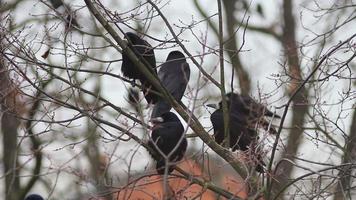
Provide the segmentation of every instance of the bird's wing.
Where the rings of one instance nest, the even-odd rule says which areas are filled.
[[[276,116],[274,117],[279,118],[281,117],[277,115],[272,112],[264,105],[260,103],[259,103],[252,98],[248,96],[241,96],[242,100],[242,102],[245,108],[249,110],[253,116],[258,117],[267,116],[271,116],[269,117]]]
[[[154,71],[150,71],[153,72],[155,74],[157,74],[156,62],[155,57],[154,50],[150,44],[146,41],[145,40],[145,45],[146,45],[144,49],[143,55],[147,61],[150,65],[153,70]]]
[[[221,144],[223,142],[224,138],[224,129],[223,114],[221,110],[216,110],[211,114],[210,119],[212,123],[214,131],[214,133],[215,141],[219,144]]]
[[[184,131],[184,129],[183,125],[179,122],[166,122],[159,125],[159,128],[153,130],[152,135],[152,139],[157,145],[158,146],[162,147],[166,147],[173,146],[170,144],[178,142],[179,138],[180,138]],[[174,148],[174,145],[173,147],[170,148]]]
[[[165,153],[165,138],[163,134],[161,129],[157,129],[152,132],[152,139],[151,144],[148,144],[154,149],[155,149],[158,155],[162,156],[161,153],[161,152]]]
[[[182,97],[185,91],[190,75],[189,65],[185,62],[182,64],[177,64],[180,66],[163,66],[166,67],[160,70],[159,76],[163,86],[167,89],[168,92],[174,96],[176,100],[181,100]],[[181,69],[172,69],[175,67],[179,67]],[[171,64],[175,64],[177,63],[173,63]],[[188,71],[187,69],[188,66]]]
[[[183,139],[179,145],[179,147],[177,149],[175,154],[176,154],[173,158],[172,160],[177,161],[181,160],[183,158],[187,148],[188,142],[187,144],[187,139],[183,138]],[[181,136],[184,137],[184,135]]]

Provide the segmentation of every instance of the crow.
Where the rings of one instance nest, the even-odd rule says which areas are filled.
[[[237,93],[233,93],[231,92],[226,94],[226,99],[228,106],[229,110],[234,113],[243,116],[250,128],[254,129],[257,125],[262,126],[265,130],[270,132],[272,134],[276,134],[276,130],[272,127],[269,126],[270,122],[266,120],[265,116],[270,117],[280,118],[280,116],[276,114],[275,114],[269,110],[263,105],[257,102],[252,98],[249,96],[245,95],[241,95]],[[210,107],[220,108],[222,113],[222,101],[217,105],[211,104]]]
[[[179,102],[183,96],[187,86],[190,76],[190,70],[189,65],[186,61],[184,54],[179,51],[173,51],[169,53],[169,54],[165,62],[160,69],[158,73],[158,76],[162,84],[173,97]],[[159,116],[163,113],[169,112],[172,107],[168,102],[161,98],[154,106],[152,113],[151,118],[154,118]]]
[[[257,133],[255,129],[248,125],[248,121],[247,116],[240,112],[235,112],[231,109],[229,109],[229,130],[230,142],[229,146],[233,151],[237,150],[241,150],[243,151],[247,150],[251,143],[257,139]],[[218,144],[222,144],[225,138],[224,136],[225,130],[224,125],[223,112],[221,103],[217,110],[212,113],[210,119],[212,123],[214,131],[214,136],[215,140]],[[213,107],[210,103],[208,106]]]
[[[271,134],[275,134],[276,131],[273,127],[269,127],[269,122],[265,118],[265,116],[274,116],[280,118],[278,115],[275,115],[264,106],[258,103],[253,99],[251,97],[242,95],[235,93],[229,93],[225,96],[228,108],[229,124],[229,135],[230,139],[229,146],[233,151],[238,150],[246,151],[250,148],[254,149],[257,143],[259,138],[256,129],[256,125],[261,125],[264,129],[269,131]],[[223,143],[225,138],[224,136],[225,132],[223,115],[222,100],[218,105],[212,104],[206,106],[212,107],[218,109],[212,113],[210,118],[213,126],[214,132],[215,141],[219,144]],[[257,155],[257,159],[259,160],[259,164],[256,166],[256,170],[262,173],[264,164],[260,155]]]
[[[280,118],[280,116],[275,114],[269,110],[263,105],[257,102],[252,98],[251,97],[246,95],[242,95],[235,93],[229,92],[231,93],[226,94],[227,100],[228,102],[232,103],[234,107],[236,107],[246,114],[251,115],[251,117],[259,118],[264,116]]]
[[[148,145],[155,151],[155,155],[157,155],[156,162],[156,167],[157,173],[163,175],[165,171],[165,167],[168,167],[168,173],[171,173],[173,170],[173,166],[170,162],[177,162],[182,160],[187,148],[187,141],[184,135],[184,128],[178,117],[174,113],[170,112],[165,112],[160,117],[152,118],[151,121],[154,125],[151,135],[151,139],[149,140]],[[169,165],[167,166],[166,159],[164,159],[168,156]]]
[[[256,130],[248,125],[248,119],[243,113],[233,112],[230,108],[229,113],[229,133],[230,138],[229,147],[234,151],[239,150],[244,151],[248,151],[250,147],[250,149],[256,150],[256,145],[259,138]],[[224,141],[225,137],[224,136],[225,132],[223,116],[223,111],[221,107],[211,114],[211,121],[213,125],[214,133],[214,138],[217,143],[221,145]],[[256,166],[256,171],[263,173],[264,171],[263,166],[265,165],[260,154],[256,154],[256,159],[258,163]],[[207,106],[212,106],[211,104]]]
[[[27,200],[44,200],[43,197],[37,194],[32,194],[28,196],[24,199]]]
[[[270,117],[281,118],[279,115],[275,114],[266,108],[264,105],[257,102],[252,98],[251,97],[246,95],[242,95],[235,93],[229,92],[231,93],[226,94],[226,96],[230,105],[231,105],[231,109],[240,111],[249,117],[248,118],[249,124],[253,126],[255,128],[256,124],[263,127],[266,131],[268,131],[272,134],[276,134],[277,132],[274,127],[270,127],[270,122],[266,120],[265,116]]]
[[[138,67],[134,63],[128,56],[126,51],[124,48],[122,55],[122,63],[121,70],[124,77],[135,80],[138,79],[141,83],[142,90],[144,95],[147,102],[154,104],[161,97],[154,91],[158,90],[150,83],[145,74],[140,71]],[[128,41],[128,48],[130,48],[151,73],[157,75],[155,55],[152,46],[146,41],[142,39],[136,34],[131,32],[125,33],[125,37]]]

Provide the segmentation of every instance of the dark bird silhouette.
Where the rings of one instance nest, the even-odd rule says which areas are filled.
[[[190,70],[189,65],[186,61],[184,54],[179,51],[173,51],[169,53],[169,54],[165,62],[160,69],[158,73],[158,76],[162,84],[173,97],[179,102],[183,96],[190,78]],[[163,113],[169,112],[172,107],[168,102],[161,98],[155,105],[153,109],[151,117],[154,118],[159,116]]]
[[[174,113],[170,112],[165,112],[160,117],[152,118],[151,121],[154,125],[151,136],[151,140],[147,144],[155,151],[155,155],[157,155],[156,162],[156,169],[158,174],[164,174],[165,170],[166,162],[165,157],[169,156],[168,159],[169,163],[174,162],[180,161],[183,157],[187,148],[187,141],[184,135],[184,128],[179,119]],[[172,164],[168,164],[168,173],[170,173],[174,170]]]
[[[136,80],[136,79],[140,80],[142,88],[143,93],[147,102],[153,104],[161,97],[153,91],[157,91],[148,80],[145,74],[140,71],[138,67],[134,63],[127,55],[126,51],[123,49],[122,58],[122,65],[121,70],[124,76],[130,79]],[[142,39],[136,34],[131,32],[125,33],[125,37],[128,41],[128,47],[132,50],[142,63],[144,63],[147,69],[153,74],[157,74],[156,66],[156,62],[153,48],[148,42]]]
[[[229,138],[230,136],[229,146],[233,151],[238,150],[247,151],[249,148],[254,149],[256,144],[258,140],[258,135],[255,129],[251,128],[248,124],[247,116],[240,112],[236,112],[229,108]],[[224,142],[225,136],[224,137],[225,132],[223,116],[223,111],[220,102],[220,107],[216,111],[212,113],[210,118],[213,125],[214,133],[214,138],[217,143],[221,145]],[[263,161],[261,156],[258,154],[256,155],[258,164],[256,166],[256,171],[262,173],[264,172],[263,167],[265,165]],[[207,106],[212,106],[211,104]]]
[[[280,118],[280,116],[274,113],[267,109],[264,105],[257,102],[252,98],[250,96],[242,95],[235,93],[229,92],[231,93],[226,94],[227,100],[228,102],[233,104],[234,107],[237,107],[237,109],[240,109],[246,114],[252,115],[252,117],[258,117],[266,116]]]
[[[254,149],[259,139],[257,134],[256,127],[260,125],[266,130],[273,134],[277,132],[273,127],[269,127],[269,123],[265,117],[266,116],[274,116],[278,118],[280,116],[275,115],[264,106],[258,103],[250,97],[237,94],[238,93],[228,93],[226,96],[226,100],[228,108],[229,120],[229,135],[230,139],[229,146],[233,151],[238,150],[246,151],[250,148]],[[212,113],[210,118],[213,125],[215,141],[219,144],[223,143],[225,138],[224,136],[225,132],[223,115],[222,100],[218,105],[210,104],[207,106],[216,108],[217,110]],[[257,155],[257,160],[259,160],[259,164],[256,166],[256,170],[262,173],[264,164],[260,155]]]
[[[257,139],[257,134],[256,130],[252,128],[248,125],[248,121],[247,116],[240,112],[236,112],[229,108],[229,130],[230,142],[229,146],[233,151],[238,150],[243,150],[243,151],[247,150],[251,143]],[[214,136],[215,140],[218,144],[222,144],[225,138],[224,136],[225,130],[224,126],[223,111],[221,105],[217,110],[212,113],[210,118],[213,126],[214,132]],[[213,107],[211,104],[207,106]]]
[[[276,129],[275,131],[274,127],[270,127],[270,122],[266,120],[265,116],[270,117],[280,118],[280,116],[275,114],[269,110],[264,105],[257,102],[252,98],[250,96],[242,95],[235,93],[229,92],[231,93],[226,94],[226,99],[229,107],[236,113],[243,113],[246,117],[247,115],[248,123],[252,128],[255,128],[257,123],[258,126],[262,126],[265,130],[270,132],[272,134],[276,134]],[[220,102],[221,106],[222,102]]]
[[[32,195],[28,195],[25,199],[26,200],[44,200],[43,197],[37,194],[30,194]]]

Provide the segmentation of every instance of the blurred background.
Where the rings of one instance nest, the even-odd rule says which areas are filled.
[[[237,198],[292,199],[351,199],[354,195],[354,173],[356,153],[355,71],[356,67],[355,58],[356,2],[349,0],[312,1],[292,0],[267,1],[257,0],[197,0],[117,1],[13,0],[0,0],[0,56],[1,148],[0,152],[1,180],[0,189],[2,199],[23,199],[29,193],[39,193],[46,199],[166,199],[167,183],[172,199],[227,199],[218,190],[228,191]],[[227,90],[249,95],[281,116],[286,112],[285,121],[273,120],[271,125],[281,129],[280,136],[270,135],[259,129],[261,145],[267,170],[271,161],[271,170],[263,175],[250,172],[246,164],[248,177],[236,171],[212,149],[200,139],[181,117],[188,139],[188,151],[179,167],[205,183],[213,183],[215,190],[209,189],[185,176],[176,175],[167,182],[155,174],[154,162],[141,144],[148,140],[150,131],[147,126],[153,106],[147,105],[141,93],[139,105],[132,105],[128,100],[128,92],[134,85],[121,75],[122,48],[115,39],[88,9],[88,1],[122,40],[125,32],[136,32],[153,46],[158,68],[165,61],[169,51],[180,50],[185,54],[191,70],[191,77],[182,101],[200,122],[208,134],[213,135],[210,114],[214,111],[205,104],[219,102],[221,98],[220,90],[210,79],[225,85]],[[224,45],[224,59],[225,82],[221,83],[219,44],[220,39]],[[219,32],[219,11],[222,15],[223,36]],[[238,160],[246,160],[241,152],[233,152]],[[252,187],[248,184],[251,179],[255,180]],[[222,5],[221,10],[217,9],[219,1]]]

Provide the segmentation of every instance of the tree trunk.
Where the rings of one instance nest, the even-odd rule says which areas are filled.
[[[351,185],[352,169],[353,169],[351,165],[341,168],[339,175],[339,179],[340,178],[334,198],[335,200],[350,199],[351,199]],[[346,146],[345,151],[343,157],[342,164],[355,164],[356,160],[356,111],[354,111],[352,121],[351,120],[350,134],[347,139],[346,142]]]
[[[236,1],[234,0],[223,0],[223,2],[225,10],[226,17],[227,39],[223,42],[225,42],[225,50],[227,50],[227,53],[232,64],[233,69],[236,71],[236,75],[238,79],[242,94],[247,95],[249,94],[251,87],[250,79],[248,74],[243,67],[241,62],[240,60],[237,43],[237,37],[235,32],[235,28],[237,28],[237,25],[236,20],[234,16],[235,10],[236,12],[235,5]]]
[[[293,4],[292,0],[283,0],[283,17],[284,21],[283,34],[283,47],[286,55],[288,66],[288,70],[290,77],[290,83],[288,89],[289,96],[293,94],[302,82],[302,74],[298,56],[298,48],[296,40],[295,31],[295,19],[293,15]],[[292,128],[288,135],[287,144],[286,148],[282,154],[281,159],[288,159],[294,162],[294,157],[297,151],[302,139],[303,133],[303,127],[308,109],[307,103],[308,93],[305,88],[302,88],[300,92],[295,96],[293,100],[292,115]],[[274,191],[278,191],[288,183],[291,177],[291,174],[293,169],[293,165],[289,162],[282,161],[278,166],[275,177],[276,188],[275,186]]]
[[[1,108],[0,112],[1,120],[1,132],[3,135],[3,157],[5,180],[5,192],[7,200],[13,200],[18,199],[17,195],[20,188],[17,154],[17,130],[19,125],[19,121],[16,117],[15,111],[16,107],[16,92],[10,79],[6,65],[6,63],[1,55],[4,49],[2,42],[3,34],[5,34],[0,32],[0,96],[0,100]]]

